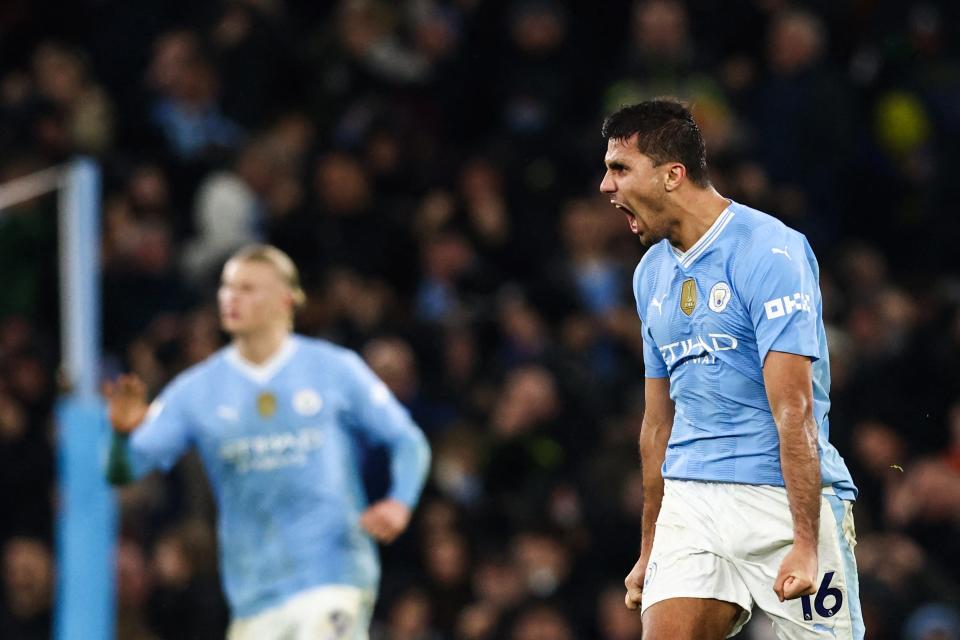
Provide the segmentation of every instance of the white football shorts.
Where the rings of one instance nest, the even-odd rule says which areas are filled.
[[[642,595],[642,611],[658,602],[677,597],[711,598],[736,603],[745,610],[729,635],[734,636],[749,619],[755,604],[772,619],[776,635],[783,640],[804,640],[816,638],[843,640],[861,640],[864,636],[856,565],[853,550],[856,543],[851,502],[839,499],[828,487],[821,498],[817,587],[816,594],[780,603],[773,589],[782,559],[793,546],[793,527],[785,488],[766,485],[753,485],[665,479],[663,503],[656,523],[655,535]]]
[[[227,640],[367,640],[375,597],[372,592],[348,585],[329,585],[306,590],[295,595],[281,604],[249,617],[232,620],[227,633]]]

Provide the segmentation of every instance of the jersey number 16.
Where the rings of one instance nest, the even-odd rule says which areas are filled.
[[[835,572],[832,571],[825,574],[813,601],[813,607],[818,615],[824,618],[828,618],[833,616],[841,609],[843,602],[843,595],[841,589],[834,587],[829,587]],[[801,602],[804,620],[813,620],[813,615],[811,604],[811,596],[801,596]],[[830,607],[826,607],[826,601],[828,597],[832,597],[834,601]]]

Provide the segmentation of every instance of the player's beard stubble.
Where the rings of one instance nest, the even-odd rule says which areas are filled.
[[[649,248],[664,239],[669,239],[676,223],[667,216],[665,209],[660,203],[644,203],[647,215],[642,218],[638,213],[631,213],[632,221],[631,227],[636,226],[634,232],[643,246]]]

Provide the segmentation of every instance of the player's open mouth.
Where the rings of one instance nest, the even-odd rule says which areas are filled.
[[[633,211],[623,204],[611,199],[611,204],[617,209],[621,211],[625,216],[632,233],[636,235],[640,235],[639,228],[639,221]]]
[[[614,200],[610,200],[611,204],[617,209],[621,211],[632,218],[634,215],[633,211],[625,205],[621,203]]]

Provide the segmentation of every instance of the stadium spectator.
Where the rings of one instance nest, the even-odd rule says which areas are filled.
[[[232,171],[211,172],[199,186],[193,212],[193,236],[184,246],[182,262],[187,278],[210,287],[226,257],[239,248],[263,238],[267,214],[264,198],[278,177],[276,153],[266,141],[254,141],[241,151]]]
[[[113,139],[113,107],[104,90],[92,82],[89,64],[80,53],[48,41],[36,50],[33,57],[33,75],[39,95],[63,110],[66,124],[73,147],[78,151],[90,153],[101,153],[107,150]]]
[[[34,538],[15,537],[8,540],[3,547],[3,572],[4,600],[0,616],[5,637],[15,640],[40,640],[49,638],[52,630],[52,602],[54,590],[54,566],[50,550],[44,542]]]
[[[172,31],[161,36],[155,43],[150,76],[152,88],[158,93],[151,107],[150,120],[159,128],[171,152],[184,160],[194,160],[222,149],[230,149],[238,144],[242,136],[240,127],[222,114],[218,102],[219,85],[216,70],[202,52],[198,36],[187,31]]]

